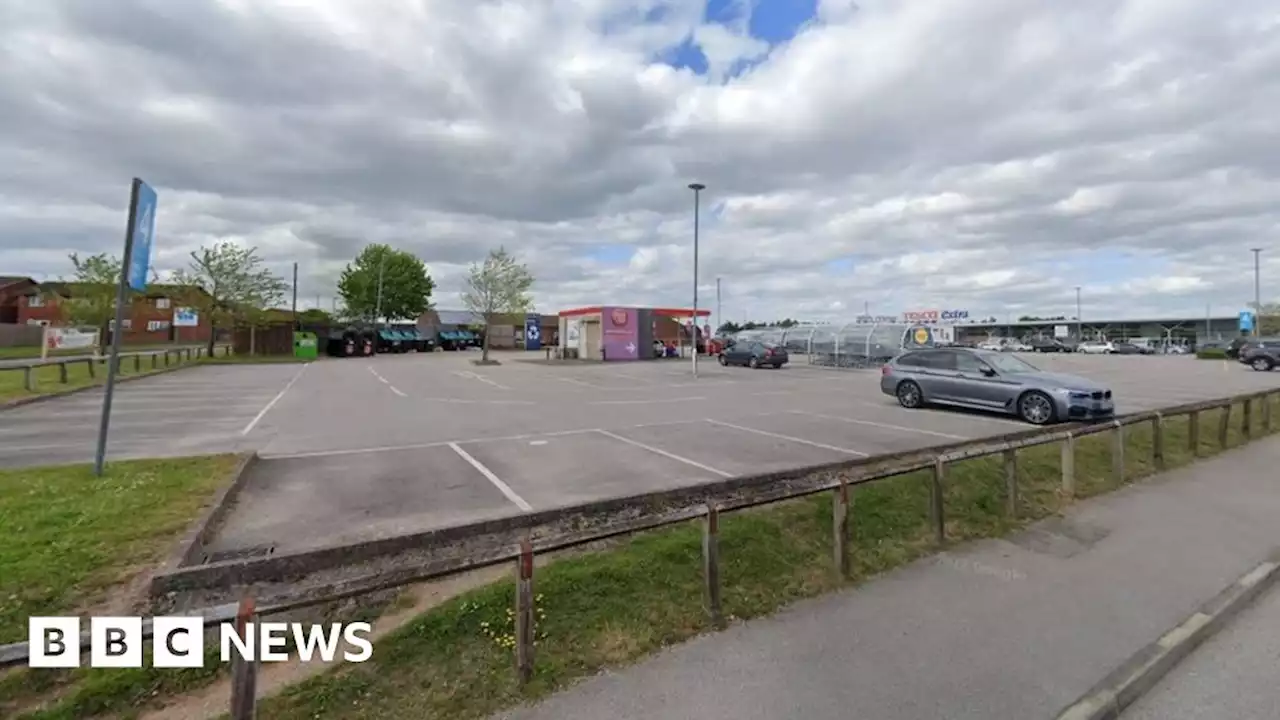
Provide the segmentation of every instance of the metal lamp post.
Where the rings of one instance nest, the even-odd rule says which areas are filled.
[[[691,324],[692,360],[692,373],[696,379],[697,373],[698,348],[697,343],[698,297],[698,265],[699,235],[700,193],[706,186],[700,183],[691,183],[688,187],[693,190],[695,199],[694,208],[693,264],[693,308]]]
[[[1254,298],[1254,326],[1253,331],[1255,336],[1261,336],[1261,324],[1259,320],[1261,313],[1260,272],[1260,258],[1261,248],[1252,248],[1251,251],[1254,255],[1254,283],[1255,287]]]
[[[374,321],[375,327],[380,327],[380,320],[382,313],[382,301],[386,254],[385,250],[380,257],[377,289]]]
[[[1081,286],[1076,286],[1075,289],[1076,294],[1077,320],[1077,342],[1083,342],[1081,306]]]

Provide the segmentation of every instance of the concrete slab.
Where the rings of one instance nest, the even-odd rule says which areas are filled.
[[[392,535],[424,528],[459,524],[521,512],[479,472],[447,445],[394,452],[319,458],[263,459],[251,467],[242,493],[208,548],[219,551],[274,544],[277,550],[298,550]]]
[[[532,439],[468,443],[463,447],[471,456],[504,482],[537,510],[709,481],[725,475],[704,467],[699,467],[691,462],[625,442],[598,432],[586,432]]]

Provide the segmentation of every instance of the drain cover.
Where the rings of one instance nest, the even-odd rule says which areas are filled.
[[[232,560],[242,560],[270,556],[274,551],[275,545],[267,545],[213,552],[205,555],[204,564],[207,564]]]

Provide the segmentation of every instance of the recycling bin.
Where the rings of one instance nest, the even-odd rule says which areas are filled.
[[[294,358],[315,360],[318,355],[318,341],[315,333],[309,332],[293,332],[293,338]]]

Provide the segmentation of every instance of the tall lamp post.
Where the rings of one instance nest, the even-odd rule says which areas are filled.
[[[697,361],[698,357],[697,334],[698,308],[698,261],[699,237],[700,192],[705,189],[706,185],[699,183],[692,183],[687,187],[694,191],[694,224],[693,247],[693,316],[691,322],[692,360],[692,373],[696,379],[697,373]]]
[[[1254,325],[1253,329],[1255,337],[1261,335],[1260,319],[1261,313],[1260,272],[1260,258],[1261,248],[1252,248],[1251,251],[1254,255],[1254,283],[1255,287],[1254,298]]]
[[[375,313],[374,323],[376,328],[380,328],[381,324],[380,320],[382,312],[382,302],[386,255],[384,251],[380,256],[378,277],[376,294]]]
[[[1076,305],[1077,313],[1076,317],[1077,321],[1077,342],[1083,342],[1081,306],[1081,286],[1075,286],[1076,300]]]
[[[713,333],[718,333],[718,328],[724,324],[722,319],[721,310],[721,278],[717,277],[716,282],[716,308],[715,317],[717,324],[712,330]]]

